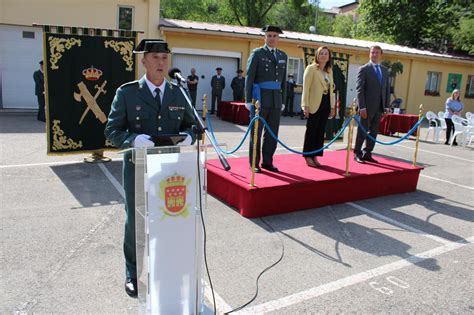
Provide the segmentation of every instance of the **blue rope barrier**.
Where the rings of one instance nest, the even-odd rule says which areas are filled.
[[[265,127],[273,138],[281,145],[290,152],[302,155],[310,155],[315,154],[322,151],[326,149],[336,141],[344,131],[347,127],[352,119],[354,119],[354,116],[350,116],[346,121],[342,127],[332,140],[325,145],[319,149],[313,151],[307,152],[298,151],[290,148],[277,137],[268,125],[264,118],[259,116],[253,118],[250,122],[248,127],[240,143],[236,147],[229,151],[225,151],[218,146],[217,147],[220,152],[227,155],[235,153],[243,144],[245,140],[250,132],[254,124],[257,119],[261,120]],[[214,142],[218,143],[215,137],[212,125],[212,122],[208,114],[206,114],[206,120],[208,123],[209,130]]]
[[[263,123],[265,127],[273,138],[281,145],[290,152],[303,155],[311,155],[319,152],[324,150],[334,143],[344,131],[350,122],[354,117],[352,115],[344,124],[343,126],[332,140],[325,145],[319,149],[313,151],[307,152],[297,151],[292,149],[282,142],[273,132],[269,127],[267,123],[263,118],[259,117],[259,118]]]
[[[384,145],[393,145],[398,143],[404,140],[414,132],[423,121],[425,118],[424,116],[409,130],[407,134],[399,139],[389,142],[384,142],[376,139],[371,136],[360,122],[360,116],[356,115],[354,118],[357,122],[362,131],[365,133],[368,138],[377,143]]]

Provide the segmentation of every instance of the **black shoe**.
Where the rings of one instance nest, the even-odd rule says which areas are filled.
[[[453,145],[454,146],[458,146],[458,143],[457,142],[453,142],[452,146]]]
[[[354,155],[354,160],[359,163],[361,164],[365,164],[365,162],[363,158],[361,157],[363,156],[358,155]]]
[[[378,163],[378,161],[374,159],[371,155],[367,154],[363,155],[362,159],[365,161],[374,163]]]
[[[276,168],[276,167],[272,165],[268,165],[262,164],[262,168],[267,170],[271,172],[279,172],[278,168]]]
[[[261,168],[257,166],[256,168],[255,166],[255,173],[262,173],[262,172]],[[252,170],[252,168],[250,165],[250,170]]]
[[[125,284],[125,290],[128,295],[133,298],[137,298],[138,294],[137,280],[132,278],[127,278]]]

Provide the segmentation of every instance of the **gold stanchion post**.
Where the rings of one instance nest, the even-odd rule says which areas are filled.
[[[207,96],[208,95],[204,94],[202,100],[203,108],[202,117],[204,121],[206,120],[207,110]],[[205,137],[202,137],[202,143],[204,146],[205,142]]]
[[[350,153],[351,155],[352,139],[353,133],[354,121],[352,120],[349,125],[348,136],[347,150],[346,157],[346,169],[344,175],[345,176],[350,176],[349,169]],[[355,98],[351,106],[350,113],[350,117],[354,116],[356,111]]]
[[[420,124],[417,129],[416,141],[414,155],[413,160],[413,164],[414,168],[416,166],[416,162],[417,156],[418,147],[420,132],[420,128],[421,124]],[[419,108],[419,112],[418,121],[421,119],[423,110],[423,104],[420,104]]]
[[[253,145],[252,164],[251,173],[252,171],[250,185],[251,187],[255,187],[254,181],[255,173],[257,149],[258,133],[259,124],[259,120],[257,119],[254,124]],[[259,108],[260,104],[259,101],[255,101],[255,103],[253,99],[252,103],[254,103],[255,107],[255,117],[259,117]]]

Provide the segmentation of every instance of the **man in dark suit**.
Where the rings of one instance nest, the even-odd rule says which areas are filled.
[[[166,42],[159,40],[143,39],[133,53],[143,53],[142,63],[147,73],[139,80],[127,83],[118,88],[112,104],[106,127],[104,132],[107,139],[111,141],[115,146],[122,149],[131,148],[141,148],[152,147],[156,144],[149,137],[167,134],[187,133],[187,137],[182,144],[191,144],[194,140],[192,125],[196,124],[193,112],[177,85],[166,80],[165,75],[168,69],[168,63],[170,51]],[[135,167],[132,161],[132,153],[129,151],[124,154],[123,183],[125,194],[125,205],[126,215],[124,245],[124,251],[126,266],[126,273],[125,292],[132,297],[137,297],[137,280],[135,230]]]
[[[38,62],[40,63],[40,69],[34,72],[33,77],[35,84],[35,94],[37,97],[38,103],[38,107],[37,120],[44,122],[46,121],[45,116],[45,95],[44,76],[43,72],[44,70],[43,61]]]
[[[196,74],[196,70],[197,69],[193,68],[191,70],[191,76],[190,74],[187,78],[187,85],[189,93],[191,97],[193,107],[196,107],[196,103],[197,89],[199,78]]]
[[[233,78],[232,82],[231,83],[231,87],[233,91],[233,100],[236,101],[244,101],[244,92],[245,80],[242,75],[243,71],[244,70],[238,69],[236,73],[237,73],[237,76]]]
[[[260,117],[264,118],[275,135],[278,136],[282,106],[286,96],[286,88],[287,56],[285,52],[277,49],[279,38],[279,34],[283,33],[279,27],[266,25],[263,29],[265,45],[252,51],[247,62],[247,73],[245,85],[246,97],[246,106],[253,115],[255,111],[254,107],[252,103],[252,99],[259,100],[260,104]],[[278,168],[273,165],[273,156],[276,150],[277,142],[266,129],[263,135],[263,142],[262,151],[263,161],[261,167],[272,172],[278,172]],[[259,124],[256,158],[256,172],[260,173],[260,155],[261,139],[263,124]],[[252,165],[253,147],[253,127],[250,139],[249,158],[250,165]]]
[[[288,116],[293,117],[294,115],[293,107],[294,105],[294,101],[295,91],[294,93],[295,87],[299,86],[295,83],[294,76],[293,74],[289,74],[288,77],[287,83],[285,108],[284,111],[283,116]]]
[[[367,131],[371,137],[376,138],[378,133],[381,117],[384,112],[389,112],[390,92],[390,88],[388,70],[384,67],[380,65],[381,57],[383,52],[380,46],[372,46],[370,49],[369,62],[358,69],[356,89],[360,116],[362,125]],[[367,137],[366,133],[360,128],[358,128],[356,140],[354,148],[354,159],[359,163],[363,163],[367,162],[378,163],[371,155],[375,145],[375,141]],[[362,143],[366,142],[365,148],[362,151]]]
[[[219,102],[221,101],[222,97],[222,91],[224,90],[225,86],[225,77],[221,75],[222,71],[222,67],[217,67],[216,70],[217,74],[212,77],[211,81],[212,93],[211,91],[212,96],[211,105],[211,113],[209,114],[214,114],[215,110],[215,104],[217,100],[217,106],[219,106]],[[219,114],[219,110],[217,110],[218,112]]]

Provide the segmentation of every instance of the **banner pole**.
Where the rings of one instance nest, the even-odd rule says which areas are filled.
[[[207,111],[207,96],[208,95],[204,94],[202,100],[203,107],[202,118],[205,122],[206,119]],[[205,137],[203,137],[202,139],[202,143],[204,146],[205,142]]]
[[[419,143],[420,129],[421,124],[419,124],[417,128],[417,132],[415,148],[413,160],[413,166],[416,167],[416,163],[418,147]],[[423,110],[423,104],[420,104],[419,109],[418,121],[421,119]]]
[[[351,149],[352,145],[353,125],[354,122],[352,120],[349,125],[348,136],[347,150],[346,157],[346,168],[344,176],[348,177],[349,175],[350,177],[349,169],[349,165]],[[350,111],[350,117],[353,117],[355,114],[355,100],[354,98]]]
[[[251,181],[250,185],[251,187],[255,187],[254,181],[255,175],[256,159],[257,151],[256,153],[257,147],[258,136],[259,120],[257,119],[254,124],[253,146],[252,162],[251,173],[252,171],[251,177]],[[259,117],[259,108],[260,104],[258,100],[254,102],[255,108],[255,117]]]

